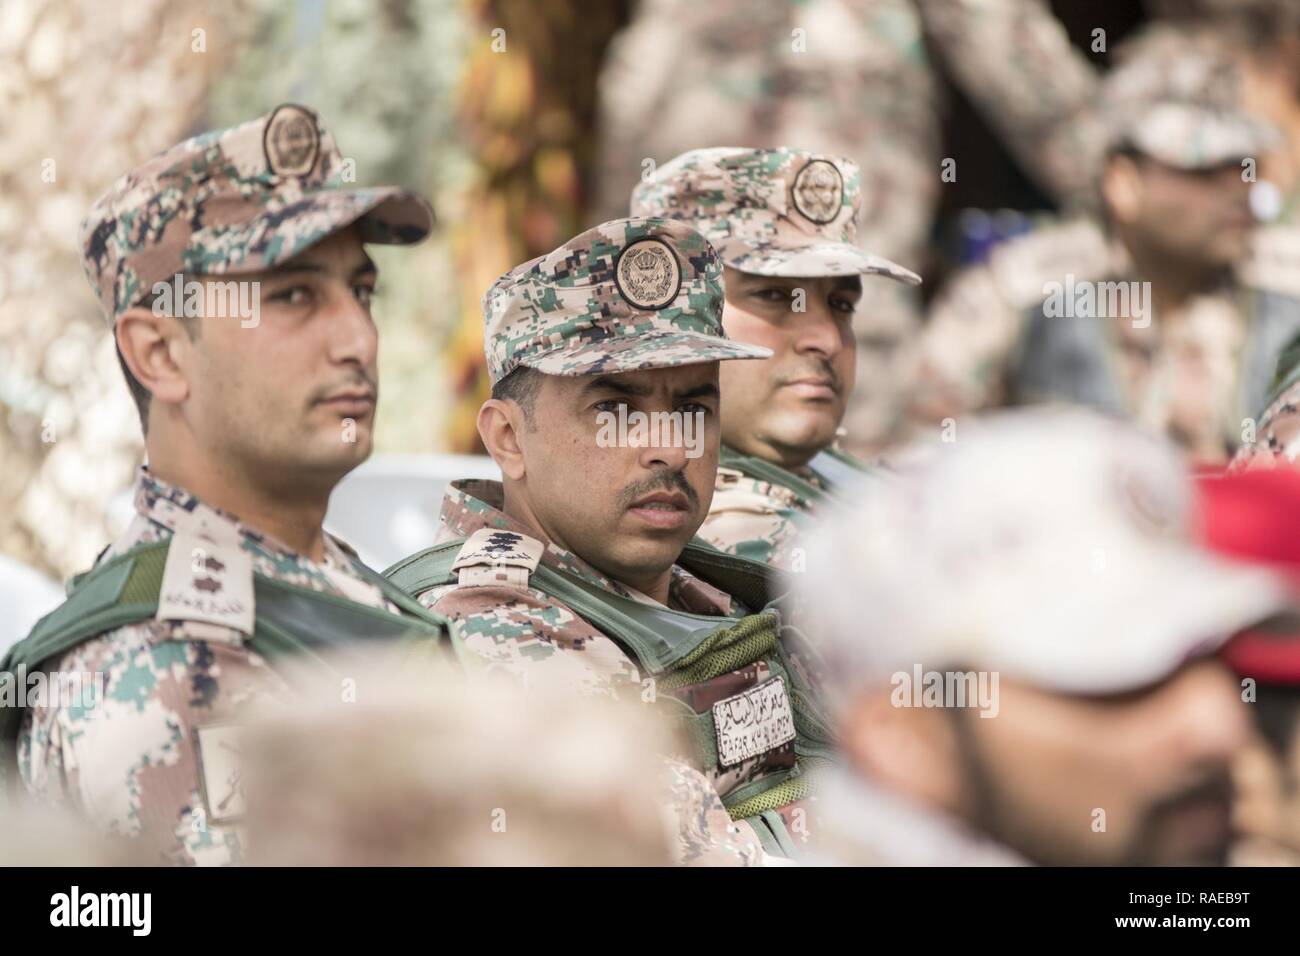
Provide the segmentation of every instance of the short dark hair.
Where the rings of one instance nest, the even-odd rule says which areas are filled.
[[[529,367],[520,365],[495,384],[491,392],[491,398],[499,400],[513,400],[523,411],[527,424],[532,428],[535,402],[542,383],[543,373]]]
[[[143,433],[147,434],[151,393],[132,373],[122,353],[120,346],[115,343],[117,357],[132,398],[136,406]],[[197,318],[182,315],[180,319],[191,341],[198,339],[200,327]],[[145,297],[132,306],[151,309],[159,297],[151,290]],[[188,277],[181,275],[182,287]]]

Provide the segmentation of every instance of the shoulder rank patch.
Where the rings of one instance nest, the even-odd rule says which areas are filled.
[[[458,583],[462,586],[502,585],[521,588],[527,588],[530,574],[536,570],[544,550],[544,544],[537,539],[515,532],[489,528],[484,528],[475,532],[465,541],[451,569],[458,572]]]
[[[248,635],[253,634],[255,617],[252,557],[238,545],[217,541],[201,533],[180,530],[173,537],[166,557],[156,616],[159,620],[181,620],[207,623],[230,628]]]

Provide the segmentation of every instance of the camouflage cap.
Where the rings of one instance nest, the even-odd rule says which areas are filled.
[[[522,264],[497,280],[484,295],[485,351],[492,385],[523,364],[547,374],[570,376],[671,367],[732,359],[769,358],[771,350],[728,340],[720,324],[723,304],[722,267],[715,250],[701,234],[682,222],[652,218],[630,218],[606,222],[575,237],[552,252]]]
[[[1151,27],[1122,47],[1120,64],[1104,78],[1100,113],[1109,127],[1111,149],[1131,147],[1161,162],[1182,169],[1203,169],[1237,162],[1248,157],[1257,157],[1277,141],[1273,129],[1247,112],[1242,102],[1240,65],[1226,46],[1210,34],[1194,33],[1165,23]]]
[[[83,267],[110,321],[148,296],[154,285],[179,273],[223,275],[261,271],[286,261],[336,231],[357,221],[364,242],[403,244],[418,242],[430,233],[434,216],[428,202],[418,194],[394,187],[344,188],[351,175],[332,136],[309,108],[285,103],[262,117],[227,129],[202,133],[170,148],[120,178],[92,207],[81,227]]]
[[[665,164],[632,192],[631,215],[658,216],[689,222],[709,239],[726,265],[749,274],[793,277],[881,274],[913,285],[922,281],[915,273],[884,258],[862,251],[854,245],[861,202],[859,166],[851,161],[788,148],[760,149],[722,147],[692,150]]]

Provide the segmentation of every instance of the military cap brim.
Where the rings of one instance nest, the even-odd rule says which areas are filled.
[[[911,285],[918,285],[922,281],[919,275],[892,261],[866,252],[846,243],[822,242],[793,247],[779,247],[774,244],[734,238],[714,242],[720,257],[726,265],[745,273],[778,277],[826,277],[860,275],[880,275]]]
[[[268,270],[287,261],[337,232],[357,223],[363,243],[407,245],[420,242],[431,233],[435,217],[429,203],[419,194],[396,187],[316,190],[279,208],[267,210],[239,223],[209,227],[195,232],[184,254],[184,269],[201,274],[236,274]],[[241,250],[252,248],[260,251],[244,255],[222,255],[224,249]],[[257,239],[269,232],[283,237],[282,241],[262,243]]]
[[[1242,112],[1203,109],[1181,104],[1161,104],[1151,110],[1136,124],[1117,138],[1120,145],[1130,144],[1144,154],[1175,168],[1193,170],[1240,163],[1244,158],[1257,157],[1277,145],[1280,136],[1272,127]]]
[[[678,332],[658,330],[588,342],[578,346],[560,346],[550,351],[522,358],[519,363],[546,374],[566,376],[575,376],[677,367],[718,361],[771,358],[774,352],[764,347],[732,341],[713,335],[686,331]]]

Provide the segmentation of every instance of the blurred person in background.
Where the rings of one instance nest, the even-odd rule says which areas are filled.
[[[1195,462],[1223,464],[1242,442],[1245,421],[1262,407],[1280,350],[1300,326],[1300,245],[1292,262],[1281,249],[1265,261],[1251,260],[1250,169],[1277,138],[1243,109],[1239,63],[1212,35],[1157,24],[1126,45],[1121,62],[1105,77],[1100,111],[1112,131],[1098,186],[1103,216],[1063,222],[997,247],[987,263],[960,274],[940,293],[925,331],[914,408],[919,419],[934,423],[994,406],[1056,400],[1085,404],[1171,436]]]
[[[27,789],[42,800],[73,806],[107,831],[136,838],[153,864],[226,864],[240,860],[238,777],[222,772],[229,724],[250,699],[288,692],[277,667],[287,658],[350,642],[420,641],[436,647],[450,639],[447,623],[410,600],[321,528],[333,487],[370,454],[377,389],[377,331],[369,311],[377,270],[363,243],[411,244],[428,235],[433,215],[425,198],[395,187],[351,188],[337,143],[311,110],[287,103],[254,120],[184,140],[119,179],[93,206],[82,227],[83,266],[114,333],[124,376],[138,406],[148,460],[137,476],[134,520],[88,572],[74,579],[68,599],[8,653],[0,669],[0,776],[12,779],[17,769]],[[23,674],[45,676],[51,689],[65,676],[94,678],[93,689],[29,701]]]
[[[822,499],[845,493],[866,466],[833,447],[855,386],[857,344],[851,324],[865,283],[879,282],[878,276],[913,285],[921,279],[909,270],[853,246],[861,202],[860,172],[852,161],[789,148],[769,149],[714,148],[690,151],[664,165],[632,192],[631,215],[673,218],[688,222],[711,242],[725,266],[723,327],[730,338],[772,349],[772,359],[723,365],[720,370],[722,446],[713,499],[698,536],[724,551],[782,568],[796,560],[799,530]]]
[[[862,248],[918,271],[944,184],[943,127],[948,105],[941,74],[954,82],[995,129],[1026,173],[1062,205],[1087,200],[1103,136],[1093,111],[1097,74],[1042,0],[825,0],[755,3],[738,0],[702,4],[686,0],[642,0],[629,27],[613,41],[599,84],[602,153],[595,212],[601,218],[622,214],[629,191],[658,164],[685,151],[715,145],[775,148],[788,144],[854,161],[862,167],[863,200],[858,243]],[[854,321],[857,387],[848,405],[844,448],[867,458],[893,440],[904,420],[904,400],[913,375],[920,304],[915,292],[903,284],[866,282]]]
[[[1275,619],[1233,637],[1223,649],[1223,657],[1240,678],[1242,699],[1247,701],[1259,734],[1239,753],[1234,766],[1234,824],[1238,834],[1231,860],[1238,865],[1300,865],[1300,472],[1290,469],[1272,469],[1227,476],[1202,476],[1199,480],[1203,536],[1209,546],[1226,557],[1270,568],[1284,575],[1292,587],[1290,607]]]
[[[1280,135],[1276,146],[1260,158],[1257,183],[1252,192],[1252,205],[1264,223],[1300,226],[1300,8],[1291,0],[1145,0],[1153,14],[1220,37],[1241,64],[1241,99]]]
[[[1081,409],[1038,409],[1003,413],[967,426],[953,445],[936,443],[903,462],[894,481],[874,485],[854,506],[836,511],[809,540],[807,573],[787,575],[810,639],[824,647],[842,759],[824,786],[814,836],[833,862],[926,865],[983,864],[1220,864],[1229,848],[1230,763],[1249,738],[1249,720],[1229,670],[1211,656],[1229,635],[1274,612],[1284,601],[1284,588],[1274,574],[1218,558],[1197,542],[1193,486],[1175,449],[1158,439]]]
[[[21,794],[12,794],[3,807],[3,824],[0,828],[0,867],[115,867],[156,865],[154,859],[145,852],[138,841],[103,833],[70,808],[50,805]]]
[[[240,732],[241,770],[246,795],[248,862],[257,866],[667,866],[674,862],[676,832],[668,809],[682,780],[657,755],[677,747],[646,707],[572,695],[567,687],[540,675],[526,688],[500,674],[461,671],[397,654],[378,654],[363,662],[335,660],[333,677],[301,675],[293,709],[267,707]]]

